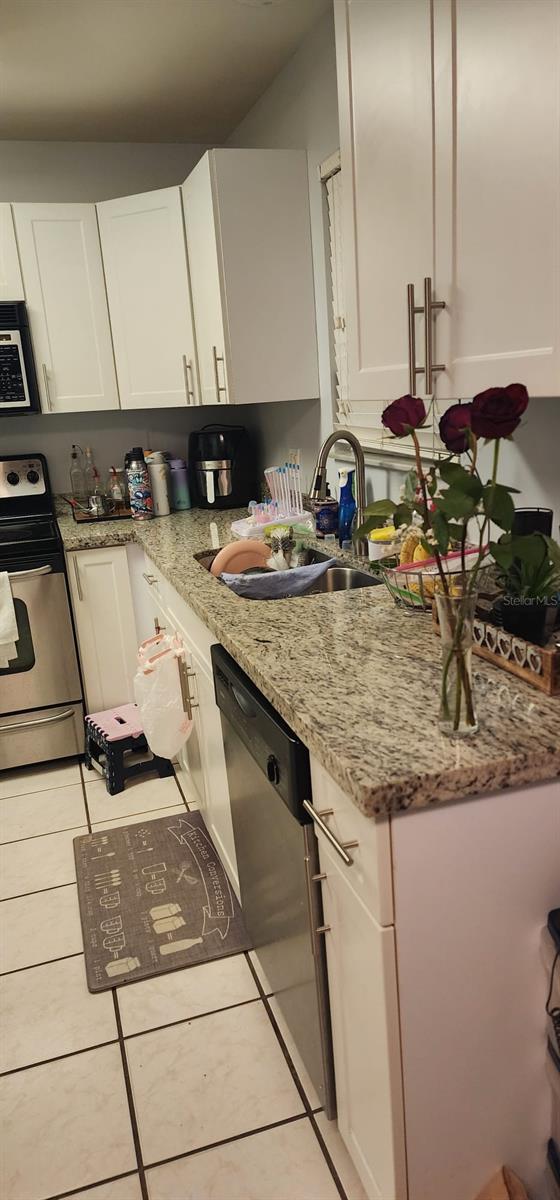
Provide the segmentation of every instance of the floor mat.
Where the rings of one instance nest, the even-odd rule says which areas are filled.
[[[243,924],[240,907],[199,812],[177,814],[132,825],[102,830],[73,839],[88,988],[92,993],[252,948]]]

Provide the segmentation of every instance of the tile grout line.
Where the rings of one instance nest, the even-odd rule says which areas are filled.
[[[88,803],[82,762],[80,761],[78,765],[80,776],[81,785],[88,829],[88,833],[92,834],[92,826]]]
[[[0,904],[13,900],[24,898],[35,895],[40,895],[53,890],[58,890],[61,888],[76,885],[76,879],[56,885],[52,885],[47,888],[37,889],[34,891],[18,894],[13,896],[3,897],[0,900]]]
[[[86,1184],[74,1189],[45,1198],[45,1200],[65,1200],[76,1195],[81,1196],[83,1192],[86,1192],[101,1186],[106,1186],[123,1179],[136,1177],[137,1171],[133,1170],[124,1173]]]
[[[105,1041],[53,1056],[53,1057],[43,1060],[34,1061],[6,1071],[0,1072],[0,1078],[4,1078],[25,1071],[48,1065],[103,1048],[110,1045],[114,1045],[118,1043],[118,1036]]]
[[[10,846],[31,840],[36,840],[43,837],[53,836],[60,833],[69,832],[80,829],[84,827],[84,820],[78,825],[74,825],[60,829],[51,830],[29,835],[26,837],[9,839],[9,841],[0,843],[0,847]]]
[[[138,1169],[142,1200],[149,1200],[149,1196],[145,1176],[138,1125],[135,1111],[132,1087],[127,1058],[117,993],[117,988],[113,988],[112,993],[121,1059],[124,1080],[129,1110],[131,1128]]]
[[[304,1104],[306,1113],[314,1132],[336,1187],[342,1200],[347,1200],[346,1193],[333,1161],[318,1127],[313,1110],[304,1090],[293,1062],[270,1005],[269,999],[264,990],[249,956],[249,952],[245,951],[245,958],[252,973],[266,1011],[291,1073],[301,1098]]]
[[[29,963],[24,966],[6,971],[0,972],[0,977],[8,976],[38,967],[52,964],[53,963],[67,960],[71,958],[83,956],[84,951],[77,951],[79,952],[74,952],[47,960],[43,960],[37,963]],[[73,886],[71,885],[62,885],[65,886]]]
[[[241,1001],[202,1013],[196,1013],[191,1016],[177,1019],[173,1021],[141,1030],[128,1034],[123,1034],[124,1040],[127,1041],[149,1034],[157,1032],[163,1029],[173,1028],[179,1025],[186,1024],[196,1021],[208,1016],[216,1015],[222,1012],[227,1012],[233,1009],[259,1003],[262,997],[258,996],[247,1000]],[[146,982],[146,980],[138,980],[138,983]],[[205,965],[202,963],[193,965]]]
[[[146,1164],[145,1170],[152,1170],[176,1161],[187,1158],[236,1142],[241,1141],[264,1132],[308,1119],[308,1114],[304,1112],[275,1122],[254,1128],[208,1144],[201,1145],[172,1156]]]

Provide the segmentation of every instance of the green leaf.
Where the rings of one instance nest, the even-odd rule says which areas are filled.
[[[406,474],[404,484],[404,500],[409,503],[412,504],[414,500],[418,481],[418,477],[416,469],[413,468]]]
[[[364,515],[369,516],[380,516],[384,518],[392,516],[396,507],[395,503],[389,499],[382,499],[373,502],[366,507],[364,511]]]
[[[411,523],[413,510],[411,506],[405,503],[401,503],[394,509],[393,516],[394,525],[397,527],[401,525],[407,525]]]
[[[386,518],[383,516],[373,516],[371,517],[367,517],[360,527],[354,533],[354,538],[362,538],[367,536],[372,530],[380,528],[384,526],[386,522]]]
[[[485,514],[501,528],[507,531],[511,530],[515,512],[514,505],[508,490],[501,485],[497,484],[493,487],[490,483],[483,488],[483,503]]]
[[[444,482],[450,485],[454,485],[459,480],[465,477],[470,477],[468,471],[463,467],[451,459],[441,461],[439,465],[439,473]]]
[[[432,515],[432,526],[437,542],[438,549],[441,555],[446,555],[449,545],[449,526],[446,518],[443,512],[436,510]]]
[[[549,539],[538,533],[534,534],[513,536],[509,533],[502,536],[497,543],[491,541],[489,545],[490,552],[496,561],[503,569],[509,570],[515,559],[533,568],[538,569],[551,557],[548,545]],[[560,568],[560,547],[557,547],[559,558],[558,562]]]
[[[448,517],[455,518],[467,518],[473,516],[476,510],[478,501],[466,493],[450,487],[443,495],[435,501],[436,507]]]
[[[553,539],[545,535],[543,535],[546,546],[547,544],[549,559],[557,570],[560,570],[560,545]]]
[[[498,543],[490,541],[489,546],[489,552],[497,563],[502,569],[507,571],[511,565],[514,557],[511,546],[511,540],[501,539]]]
[[[440,474],[444,482],[448,483],[449,487],[470,496],[478,503],[482,496],[483,488],[479,479],[457,463],[445,462],[440,467]]]
[[[449,537],[450,541],[461,541],[463,536],[464,526],[461,524],[449,522],[448,525],[448,529]]]

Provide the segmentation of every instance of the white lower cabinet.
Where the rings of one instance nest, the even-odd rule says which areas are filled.
[[[71,552],[67,554],[68,577],[85,691],[86,711],[97,712],[133,700],[133,677],[136,669],[137,637],[126,550],[123,545]]]
[[[319,832],[320,867],[323,875],[322,889],[327,957],[339,1130],[359,1174],[369,1200],[406,1200],[407,1195],[394,927],[380,927],[352,886],[350,880],[351,867],[344,865]]]
[[[179,634],[185,646],[192,704],[193,728],[190,736],[178,755],[178,776],[188,801],[194,802],[200,809],[234,888],[238,891],[238,875],[226,769],[223,747],[220,714],[215,701],[210,649],[214,639],[204,625],[149,559],[145,558],[142,572],[135,571],[135,591],[141,579],[143,586],[142,604],[135,595],[136,609],[146,614],[142,633],[144,637],[153,636],[156,622],[166,632]]]

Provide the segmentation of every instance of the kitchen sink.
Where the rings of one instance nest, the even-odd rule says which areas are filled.
[[[352,590],[359,588],[374,586],[381,582],[380,579],[359,569],[342,565],[330,566],[325,573],[309,591],[306,595]]]
[[[380,578],[368,572],[355,567],[346,565],[341,561],[340,565],[332,565],[302,597],[293,597],[299,599],[308,596],[345,591],[374,586],[383,582]],[[217,551],[207,551],[193,556],[209,572]],[[309,560],[310,564],[326,561],[332,556],[315,549],[309,551]]]

